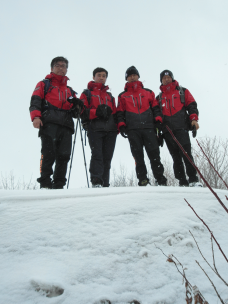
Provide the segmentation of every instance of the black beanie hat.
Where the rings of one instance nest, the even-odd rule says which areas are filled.
[[[130,75],[135,74],[139,76],[140,77],[138,70],[133,66],[132,66],[128,68],[125,75],[125,79],[127,80],[127,79]]]
[[[169,70],[165,70],[161,72],[160,75],[160,81],[162,84],[162,79],[165,75],[169,75],[172,79],[174,82],[174,77],[172,72]]]

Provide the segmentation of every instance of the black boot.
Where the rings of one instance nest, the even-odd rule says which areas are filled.
[[[92,177],[91,180],[93,189],[94,188],[101,188],[103,184],[103,182],[101,181],[102,180],[96,177]]]
[[[53,182],[52,187],[52,189],[63,189],[64,187],[65,186],[61,183],[63,182]]]
[[[189,187],[189,183],[186,179],[184,180],[179,180],[179,186],[182,187]]]
[[[147,177],[143,179],[138,182],[138,185],[141,186],[148,186],[146,185],[150,184],[149,180]]]

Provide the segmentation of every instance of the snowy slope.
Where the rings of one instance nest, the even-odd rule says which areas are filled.
[[[126,303],[134,299],[144,304],[167,303],[185,303],[185,288],[182,284],[182,278],[173,264],[166,262],[166,257],[155,247],[154,243],[167,254],[174,254],[187,269],[186,276],[192,285],[197,285],[203,295],[210,304],[219,303],[216,295],[208,280],[194,261],[198,260],[213,280],[223,299],[228,298],[228,289],[212,272],[201,257],[189,232],[191,230],[198,242],[203,253],[211,263],[210,234],[184,201],[185,197],[210,227],[223,249],[228,256],[228,216],[208,189],[196,188],[152,187],[137,188],[84,189],[43,191],[0,191],[0,270],[0,304],[36,303],[93,304],[102,299],[110,299],[114,304]],[[218,271],[228,280],[228,265],[215,245],[215,253]],[[64,289],[63,295],[55,297],[46,297],[43,291],[38,292],[39,286],[44,289],[53,286]],[[216,191],[227,207],[225,196],[228,191]]]

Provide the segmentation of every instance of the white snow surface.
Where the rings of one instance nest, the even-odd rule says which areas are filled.
[[[59,304],[94,304],[103,299],[108,299],[114,304],[125,304],[134,299],[143,304],[185,303],[185,287],[182,283],[182,275],[178,273],[174,264],[166,261],[167,259],[155,245],[163,250],[166,255],[173,253],[187,269],[186,276],[190,283],[197,286],[209,304],[220,303],[210,282],[194,260],[198,260],[216,286],[223,300],[228,299],[228,289],[212,271],[201,256],[189,232],[193,233],[205,257],[212,264],[210,233],[185,202],[185,197],[209,226],[228,257],[228,215],[210,191],[203,188],[155,187],[136,187],[134,188],[108,188],[37,191],[0,191],[0,304],[52,303]],[[228,281],[228,264],[214,243],[216,265],[221,275]],[[61,296],[47,297],[45,291],[55,287],[65,289]],[[225,197],[227,191],[215,190],[227,207],[228,203]]]

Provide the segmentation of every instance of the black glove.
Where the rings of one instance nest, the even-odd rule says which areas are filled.
[[[162,147],[163,147],[164,140],[163,135],[161,132],[158,132],[157,137],[157,141],[159,146]]]
[[[89,129],[89,122],[83,122],[82,125],[83,128],[87,133]]]
[[[72,110],[76,112],[76,113],[80,113],[84,105],[83,101],[75,97],[71,98],[70,96],[67,100],[68,102],[73,104],[73,107],[70,109]]]
[[[160,121],[156,121],[156,123],[154,125],[155,129],[158,129],[158,132],[161,132],[162,130],[162,123]],[[157,132],[156,131],[156,133],[157,133]]]
[[[124,138],[128,138],[126,128],[123,124],[119,129],[121,134]]]
[[[158,121],[154,124],[155,130],[155,132],[157,140],[159,146],[163,147],[163,143],[164,141],[162,131],[162,123],[159,121]]]
[[[112,110],[110,106],[107,106],[107,117],[109,118],[111,116],[112,112]]]
[[[197,134],[196,127],[194,124],[192,127],[192,134],[193,138],[195,138]]]
[[[112,111],[111,107],[108,106],[104,104],[102,104],[98,106],[96,112],[96,116],[97,114],[98,118],[108,120],[108,119],[110,116],[112,112]]]

